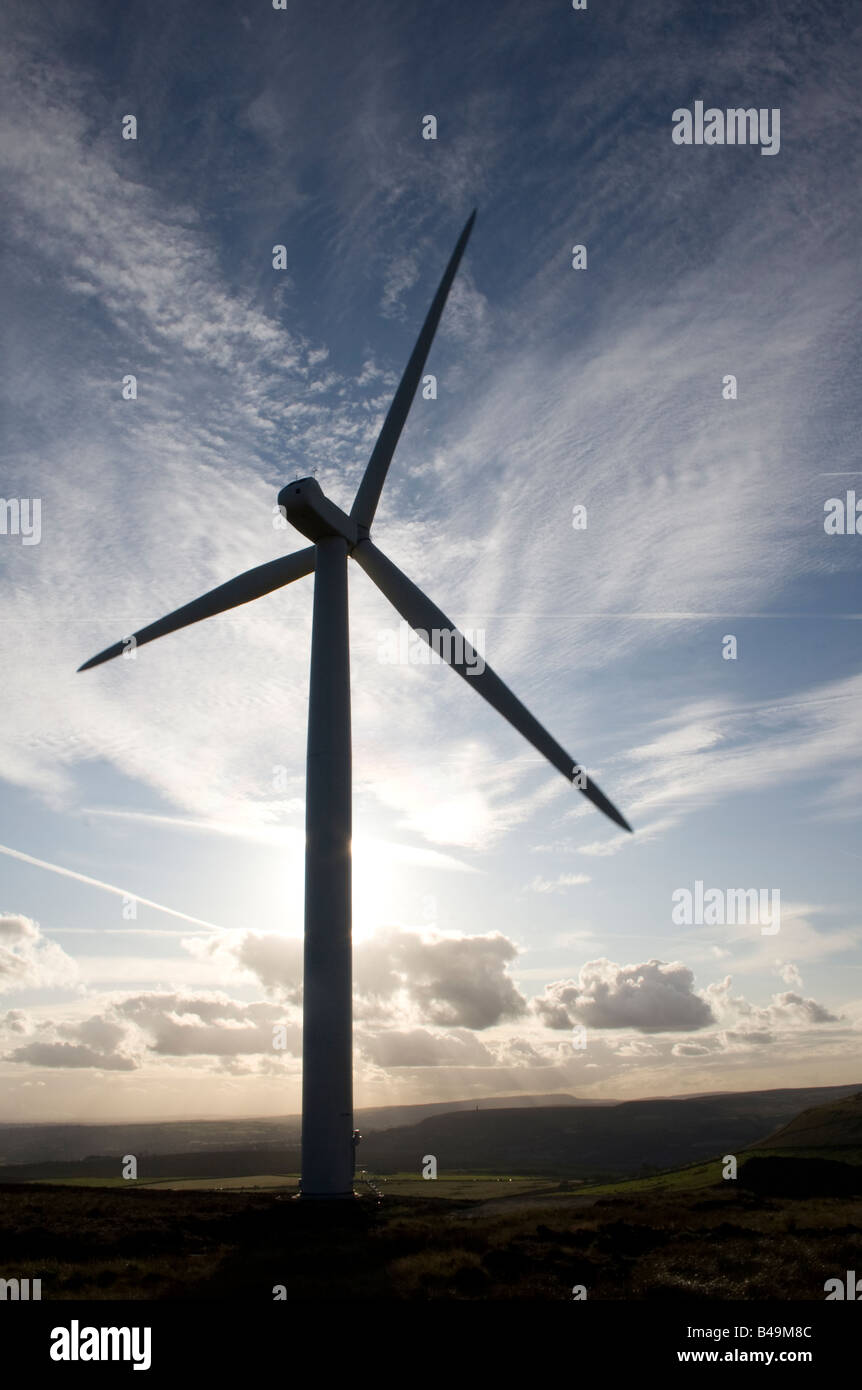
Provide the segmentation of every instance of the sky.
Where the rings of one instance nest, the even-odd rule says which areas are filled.
[[[274,507],[283,484],[309,474],[346,510],[455,239],[474,206],[478,218],[427,364],[437,394],[417,394],[376,515],[373,540],[463,629],[479,633],[485,659],[621,809],[636,833],[619,832],[445,666],[381,659],[401,621],[357,565],[349,565],[354,782],[355,1100],[357,1107],[522,1093],[614,1098],[858,1082],[862,1019],[860,535],[827,530],[832,500],[860,490],[860,16],[850,3],[487,3],[211,3],[147,0],[132,6],[9,0],[0,18],[0,231],[2,238],[0,553],[0,1121],[71,1121],[295,1114],[300,1106],[304,771],[312,578],[81,675],[75,669],[95,652],[245,569],[306,545]],[[704,108],[780,112],[780,144],[676,143],[674,111]]]

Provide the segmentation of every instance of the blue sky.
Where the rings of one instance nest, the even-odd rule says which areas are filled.
[[[0,853],[0,1048],[4,1121],[283,1113],[299,1109],[300,938],[310,579],[83,676],[75,668],[97,650],[239,572],[305,543],[273,523],[277,490],[309,471],[346,508],[455,238],[474,205],[480,213],[428,363],[438,398],[415,401],[377,513],[373,538],[461,627],[483,630],[486,659],[633,822],[635,836],[620,835],[447,669],[379,662],[380,635],[399,620],[355,564],[350,576],[354,759],[357,1105],[559,1090],[602,1098],[855,1081],[862,1018],[859,809],[861,537],[824,533],[824,502],[862,484],[859,468],[859,23],[850,4],[591,6],[577,13],[563,3],[391,5],[147,4],[117,9],[55,3],[5,6],[2,32],[2,498],[41,500],[41,538],[0,534],[4,715],[0,729],[0,844],[42,864]],[[694,104],[781,110],[781,150],[673,144],[672,112]],[[706,888],[780,890],[780,930],[672,921],[674,891]],[[123,898],[79,876],[157,903],[124,916]],[[272,1051],[272,1025],[288,1022],[288,1051]],[[587,270],[572,269],[573,245],[587,245]],[[121,139],[125,115],[137,116],[138,139]],[[287,269],[272,269],[273,245],[287,247]],[[437,116],[438,139],[421,138],[426,114]],[[725,635],[737,637],[737,660],[721,658]],[[574,505],[587,506],[587,529],[572,528]],[[121,398],[130,372],[139,398]]]

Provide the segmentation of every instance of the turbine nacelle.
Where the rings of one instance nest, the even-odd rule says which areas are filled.
[[[278,495],[278,506],[285,518],[303,535],[315,542],[329,536],[339,536],[345,539],[351,551],[359,539],[357,523],[326,497],[315,478],[309,477],[296,480],[285,486]]]

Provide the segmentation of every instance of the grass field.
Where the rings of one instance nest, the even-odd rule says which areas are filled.
[[[388,1197],[414,1197],[478,1201],[566,1193],[579,1196],[633,1195],[675,1191],[689,1191],[713,1185],[721,1177],[721,1162],[714,1159],[649,1176],[593,1183],[520,1174],[507,1177],[488,1173],[443,1173],[433,1180],[424,1179],[414,1171],[388,1174],[369,1173],[368,1178]],[[116,1177],[52,1179],[51,1186],[117,1189],[158,1189],[176,1191],[239,1192],[267,1191],[298,1192],[299,1173],[215,1178],[163,1177],[132,1182]],[[360,1170],[356,1177],[355,1187],[360,1194],[368,1190]],[[744,1157],[771,1155],[769,1150],[751,1150]],[[806,1151],[794,1150],[794,1156],[806,1156]],[[776,1156],[784,1156],[787,1151],[775,1151]]]
[[[429,1181],[393,1174],[382,1202],[368,1192],[357,1201],[328,1208],[294,1202],[283,1176],[261,1177],[259,1187],[248,1191],[246,1179],[214,1186],[105,1184],[8,1185],[0,1187],[1,1277],[41,1278],[43,1299],[215,1299],[271,1301],[280,1287],[288,1301],[571,1300],[573,1287],[583,1285],[590,1299],[823,1299],[824,1280],[862,1266],[862,1200],[858,1198],[773,1198],[716,1177],[717,1162],[588,1192],[581,1187],[520,1177],[510,1183],[479,1175]]]
[[[630,1196],[693,1191],[712,1186],[721,1180],[721,1160],[713,1159],[643,1177],[591,1183],[571,1179],[560,1181],[543,1176],[515,1175],[508,1177],[484,1173],[443,1173],[434,1180],[426,1180],[414,1172],[367,1174],[375,1186],[387,1197],[414,1197],[477,1201],[566,1193],[581,1197]],[[299,1173],[216,1178],[165,1177],[131,1182],[118,1177],[53,1179],[50,1186],[116,1189],[158,1189],[174,1191],[229,1192],[277,1191],[298,1193]],[[787,1158],[788,1149],[751,1149],[739,1155],[741,1162],[756,1157]],[[862,1165],[862,1150],[839,1151],[842,1161]],[[822,1157],[822,1150],[793,1148],[793,1158]],[[360,1171],[356,1178],[356,1190],[360,1193],[368,1191]]]
[[[356,1175],[357,1201],[327,1204],[297,1202],[297,1173],[230,1177],[78,1178],[0,1184],[0,1279],[41,1279],[43,1299],[193,1299],[271,1301],[571,1300],[576,1289],[597,1300],[823,1300],[825,1282],[862,1268],[862,1152],[856,1102],[826,1109],[840,1120],[828,1126],[810,1115],[769,1136],[770,1147],[739,1149],[737,1179],[724,1179],[721,1156],[624,1179],[587,1181],[519,1172],[445,1171],[431,1181],[414,1170],[386,1174],[360,1168]],[[812,1133],[827,1133],[831,1143],[808,1148]]]
[[[544,1177],[514,1176],[510,1178],[481,1174],[455,1174],[442,1176],[435,1180],[425,1180],[413,1173],[369,1175],[372,1182],[387,1196],[414,1196],[477,1200],[507,1196],[511,1197],[543,1192],[550,1193],[559,1190],[559,1184]],[[156,1189],[174,1191],[233,1192],[276,1191],[294,1194],[298,1192],[299,1174],[262,1174],[252,1177],[224,1178],[185,1178],[169,1177],[132,1182],[119,1178],[77,1178],[52,1180],[51,1187],[75,1187],[95,1189]],[[356,1190],[361,1194],[368,1189],[360,1174],[356,1176]]]

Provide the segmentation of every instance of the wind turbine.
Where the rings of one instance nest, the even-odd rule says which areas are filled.
[[[367,464],[349,515],[327,498],[313,476],[290,483],[278,494],[279,509],[313,545],[253,568],[99,653],[78,668],[85,671],[157,638],[260,597],[314,572],[314,586],[307,746],[301,1194],[303,1198],[350,1198],[353,1194],[351,866],[351,750],[347,556],[356,560],[407,623],[593,804],[624,830],[632,829],[614,805],[476,653],[439,608],[371,541],[370,530],[389,466],[419,382],[449,292],[474,223],[475,209],[458,239]]]

